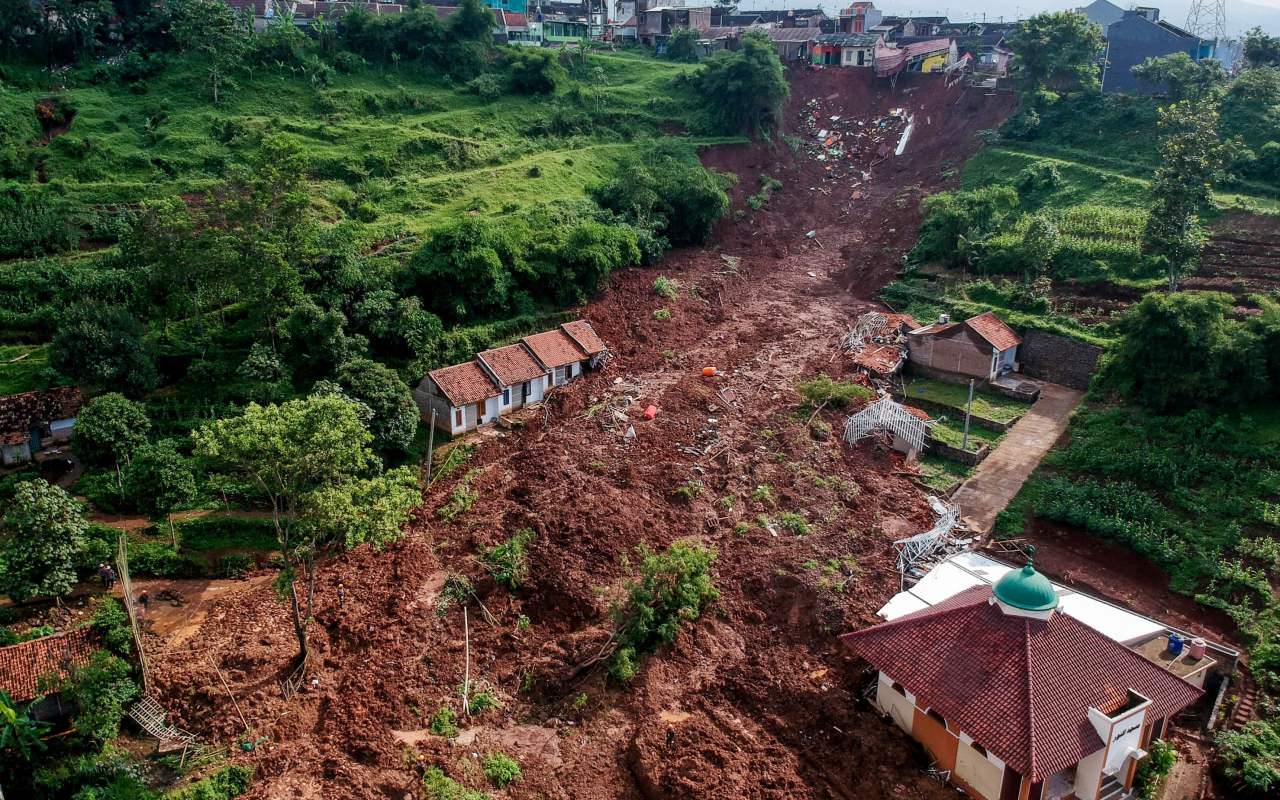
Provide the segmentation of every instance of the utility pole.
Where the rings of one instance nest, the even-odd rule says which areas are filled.
[[[433,408],[431,414],[427,460],[427,487],[429,488],[432,482],[433,476],[434,452],[434,433],[437,414],[437,410]]]
[[[967,443],[969,432],[971,410],[974,391],[974,381],[972,378],[969,383],[969,390],[967,403],[963,438],[962,445],[962,450],[967,451]]]

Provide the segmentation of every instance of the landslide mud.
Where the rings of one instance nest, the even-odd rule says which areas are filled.
[[[153,688],[183,727],[233,749],[233,758],[256,768],[253,798],[422,798],[419,769],[434,764],[469,786],[484,787],[478,759],[498,749],[520,759],[525,778],[494,795],[517,798],[943,798],[955,793],[921,774],[928,762],[916,745],[874,715],[859,698],[867,679],[838,646],[837,634],[873,623],[875,610],[899,588],[889,542],[932,525],[930,509],[897,454],[876,445],[844,446],[837,435],[844,416],[831,409],[817,416],[835,431],[810,428],[793,384],[817,373],[850,374],[835,341],[900,267],[919,225],[919,197],[948,186],[983,128],[995,127],[1014,105],[1010,96],[946,87],[939,76],[908,75],[894,89],[865,71],[827,69],[794,75],[785,126],[805,141],[718,148],[705,153],[705,164],[740,176],[732,195],[738,215],[720,222],[710,247],[674,252],[655,268],[624,272],[583,312],[615,352],[607,367],[570,386],[517,430],[484,440],[469,463],[430,489],[406,539],[380,553],[366,548],[327,561],[319,577],[312,674],[319,684],[287,702],[276,685],[295,651],[290,625],[268,582],[247,583],[210,606],[198,632],[173,649],[157,636],[152,644]],[[630,687],[611,687],[600,667],[583,669],[609,637],[609,608],[632,573],[625,561],[639,544],[659,549],[688,536],[715,547],[719,600],[670,647],[649,658]],[[807,114],[877,120],[899,107],[916,117],[905,155],[867,169],[876,147],[843,161],[838,179],[811,153]],[[466,660],[462,611],[455,604],[440,614],[441,591],[450,572],[472,577],[481,602],[469,604],[471,675],[493,689],[504,705],[459,723],[465,732],[455,744],[427,732],[430,716],[444,704],[457,709]],[[474,555],[524,527],[536,530],[528,584],[512,596],[486,578]],[[466,473],[475,506],[446,525],[436,512]],[[784,183],[762,210],[745,208],[763,172]],[[651,288],[656,275],[674,277],[684,288],[676,301],[657,298]],[[811,531],[802,537],[773,523],[782,512],[803,514]],[[235,746],[246,733],[227,690],[235,696],[258,746],[248,753]],[[692,501],[672,493],[691,480],[705,487]],[[660,410],[654,421],[641,421],[639,411],[652,402]],[[660,306],[673,312],[666,322],[652,318]]]

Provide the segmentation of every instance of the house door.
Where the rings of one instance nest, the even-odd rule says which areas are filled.
[[[531,392],[531,384],[528,380],[522,384],[521,396],[522,402],[527,402],[530,396]]]

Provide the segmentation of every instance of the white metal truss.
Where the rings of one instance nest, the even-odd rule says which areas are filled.
[[[942,548],[948,536],[955,527],[960,517],[959,508],[931,495],[928,500],[938,518],[935,524],[930,530],[904,539],[896,540],[893,544],[898,551],[898,568],[901,573],[905,573],[918,563],[928,558]]]
[[[926,423],[890,397],[886,396],[848,418],[845,425],[844,438],[850,446],[867,437],[884,432],[892,433],[902,439],[912,450],[919,451],[923,449],[926,432]]]
[[[856,355],[862,348],[871,343],[882,332],[886,325],[886,318],[879,312],[872,311],[863,314],[841,339],[841,348],[850,355]]]

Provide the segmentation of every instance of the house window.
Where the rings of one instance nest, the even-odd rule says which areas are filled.
[[[503,388],[502,397],[502,402],[503,406],[510,405],[511,400],[510,393],[510,388]]]
[[[464,412],[460,407],[455,410],[455,427],[462,427],[464,423]]]

